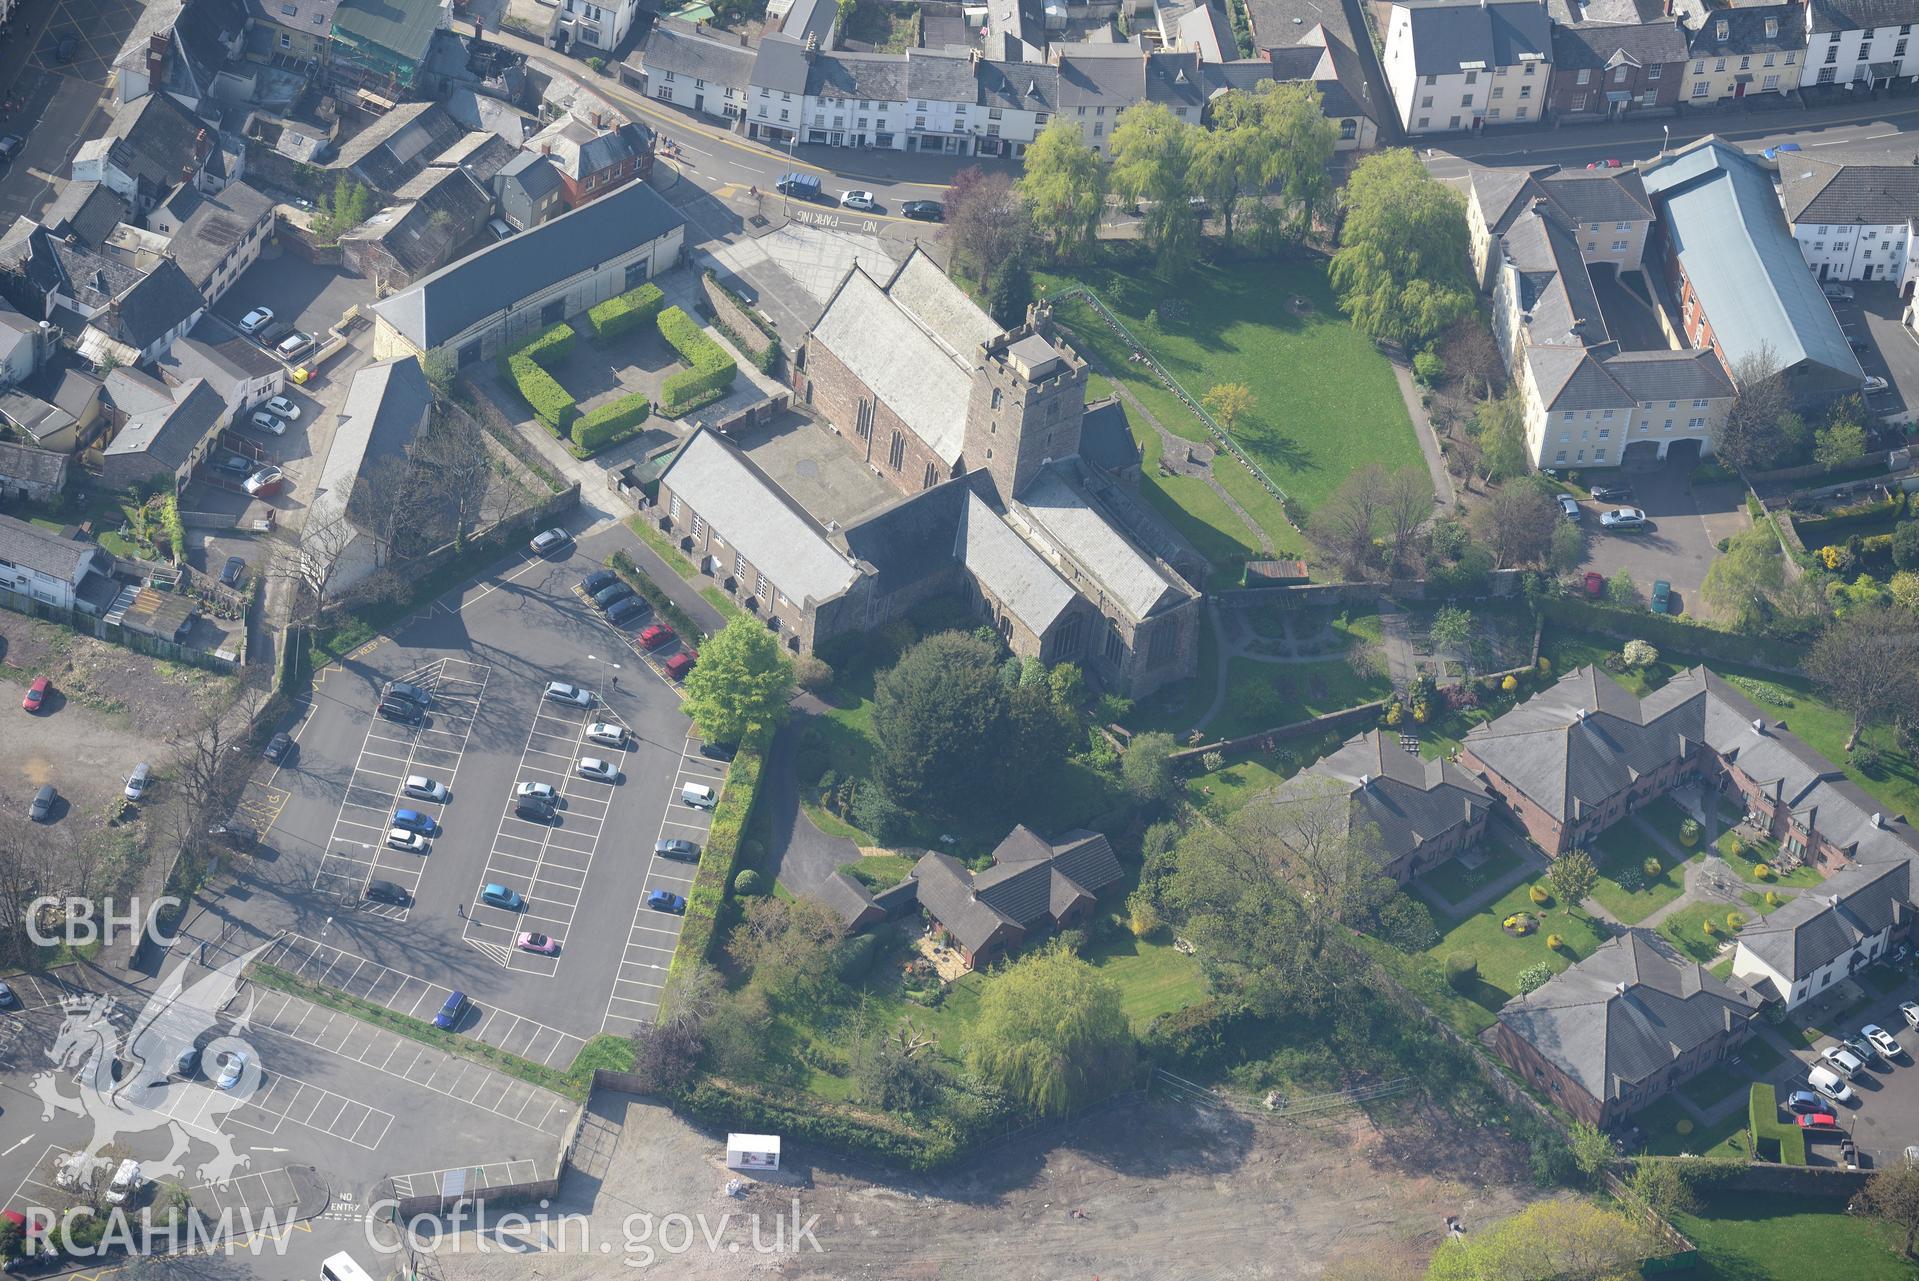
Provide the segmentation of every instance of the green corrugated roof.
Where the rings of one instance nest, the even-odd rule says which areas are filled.
[[[416,65],[424,60],[438,22],[439,0],[342,0],[334,15],[333,32],[336,38],[344,37],[347,43],[357,46],[375,45],[402,60]]]

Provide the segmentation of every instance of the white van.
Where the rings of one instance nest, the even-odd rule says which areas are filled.
[[[680,796],[682,803],[693,808],[712,809],[716,802],[716,794],[713,788],[706,785],[691,782],[683,784]]]
[[[139,1191],[144,1182],[141,1166],[138,1161],[129,1158],[121,1162],[106,1193],[106,1199],[109,1204],[118,1205],[124,1204]]]
[[[1822,1064],[1812,1067],[1808,1075],[1809,1082],[1813,1089],[1824,1097],[1836,1103],[1850,1103],[1854,1097],[1850,1087],[1840,1075],[1831,1068]]]

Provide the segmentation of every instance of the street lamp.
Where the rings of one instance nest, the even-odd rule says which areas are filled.
[[[1670,145],[1670,124],[1662,124],[1662,129],[1663,137],[1661,155],[1665,155],[1669,151]]]
[[[601,689],[595,691],[604,703],[604,695],[603,691],[606,677],[606,669],[609,668],[615,671],[621,670],[621,665],[594,655],[588,654],[589,660],[599,663],[602,668],[602,674],[603,680]]]

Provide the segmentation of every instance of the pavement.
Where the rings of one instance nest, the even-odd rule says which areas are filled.
[[[14,105],[0,109],[0,132],[20,135],[27,141],[22,151],[0,169],[0,225],[10,225],[16,217],[35,214],[56,195],[55,179],[65,180],[73,153],[84,140],[102,134],[109,115],[107,85],[111,58],[135,22],[141,7],[137,0],[26,0],[16,11],[10,36],[0,43],[0,100]],[[56,57],[60,39],[70,34],[77,41],[71,60],[63,63]]]
[[[799,785],[794,767],[794,755],[809,712],[789,720],[775,735],[763,768],[761,801],[770,822],[767,868],[779,884],[796,894],[805,894],[821,886],[841,865],[861,858],[860,847],[850,839],[828,836],[817,828],[800,804]]]

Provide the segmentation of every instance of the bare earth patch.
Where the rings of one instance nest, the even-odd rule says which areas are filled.
[[[1091,1117],[1068,1128],[997,1147],[942,1177],[888,1177],[858,1164],[789,1148],[781,1181],[753,1182],[742,1199],[724,1195],[723,1135],[705,1134],[657,1106],[626,1096],[602,1095],[577,1148],[587,1172],[569,1178],[565,1196],[547,1212],[587,1214],[588,1236],[524,1230],[515,1243],[540,1251],[537,1270],[545,1280],[633,1275],[652,1248],[660,1272],[687,1279],[792,1276],[1030,1281],[1313,1277],[1331,1257],[1428,1256],[1454,1214],[1472,1227],[1511,1213],[1534,1195],[1523,1183],[1524,1151],[1506,1140],[1465,1131],[1453,1118],[1412,1105],[1381,1126],[1356,1113],[1303,1125],[1157,1100]],[[526,1277],[531,1261],[494,1243],[483,1256],[470,1236],[439,1251],[445,1279]],[[772,1215],[791,1215],[797,1200],[800,1223],[819,1215],[812,1232],[821,1249],[774,1255],[754,1252],[749,1216],[761,1215],[761,1242],[772,1241]],[[712,1249],[693,1218],[690,1249],[669,1259],[652,1233],[672,1213],[704,1217]],[[646,1240],[629,1244],[640,1232],[633,1214],[651,1214]]]

